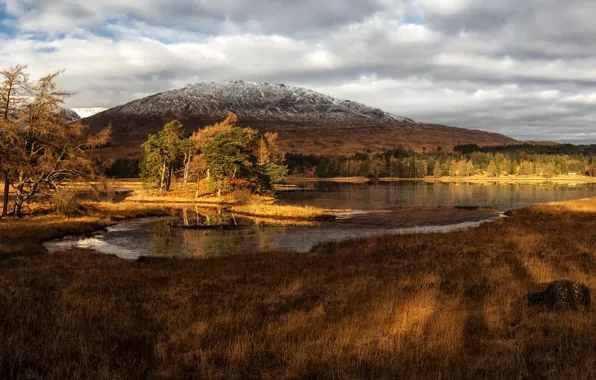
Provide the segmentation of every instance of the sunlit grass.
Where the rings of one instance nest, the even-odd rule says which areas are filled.
[[[257,202],[241,205],[236,205],[229,207],[229,211],[234,213],[255,216],[275,218],[303,219],[307,220],[328,219],[334,219],[334,210],[326,209],[310,206],[302,206],[280,205]]]
[[[544,288],[546,282],[566,277],[596,289],[596,239],[593,231],[596,218],[596,198],[543,205],[513,211],[510,217],[478,228],[446,234],[383,236],[320,244],[308,253],[271,252],[201,260],[152,260],[129,262],[80,250],[45,255],[38,247],[27,246],[32,256],[5,257],[0,262],[0,298],[4,311],[0,318],[0,372],[1,378],[256,378],[487,379],[596,379],[596,312],[548,312],[529,309],[524,296]],[[72,227],[93,222],[93,217],[65,218],[40,214],[21,220],[0,220],[0,252],[8,254],[44,232],[72,222]],[[158,205],[84,203],[92,212],[111,213],[114,217],[127,216]],[[2,234],[8,229],[17,235],[7,243]]]

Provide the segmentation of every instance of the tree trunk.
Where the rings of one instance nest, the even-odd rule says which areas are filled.
[[[184,165],[183,184],[183,189],[186,189],[188,184],[189,172],[191,161],[192,163],[191,157],[193,157],[189,154],[186,154],[184,160]]]
[[[197,181],[197,185],[196,189],[195,198],[196,200],[199,196],[200,190],[200,177],[198,174],[196,179]]]
[[[14,215],[19,218],[22,218],[22,207],[24,202],[23,185],[19,185],[16,190],[15,204],[14,209]]]
[[[171,183],[173,167],[171,165],[168,170],[166,186],[166,192],[169,192],[171,187]]]
[[[7,216],[8,214],[9,193],[9,187],[10,183],[8,171],[6,169],[4,172],[4,182],[3,201],[3,205],[2,212],[1,216]]]
[[[165,163],[162,167],[161,172],[160,189],[160,191],[164,192],[165,182],[166,170],[166,166]]]

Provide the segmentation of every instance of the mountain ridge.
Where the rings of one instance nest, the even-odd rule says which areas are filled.
[[[279,84],[239,81],[224,82],[203,82],[176,89],[158,93],[117,106],[83,119],[94,131],[110,125],[113,129],[113,148],[105,151],[105,155],[124,156],[137,156],[141,153],[140,146],[149,133],[155,133],[166,123],[174,119],[180,120],[189,132],[224,119],[229,111],[238,115],[240,125],[260,130],[278,132],[281,147],[289,152],[328,154],[351,154],[362,150],[378,151],[400,146],[409,149],[452,149],[455,144],[475,143],[479,145],[498,145],[519,143],[514,139],[495,133],[422,123],[353,101],[340,99],[308,89]]]

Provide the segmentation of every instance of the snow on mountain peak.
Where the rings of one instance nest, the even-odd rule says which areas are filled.
[[[339,99],[307,89],[285,85],[237,80],[226,82],[208,82],[192,84],[182,88],[157,94],[108,110],[108,114],[133,115],[147,117],[177,117],[183,119],[190,117],[215,120],[223,118],[229,112],[235,112],[241,120],[261,121],[306,122],[320,121],[335,122],[388,122],[415,123],[411,119],[394,115],[360,103]]]

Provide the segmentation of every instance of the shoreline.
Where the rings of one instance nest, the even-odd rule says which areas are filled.
[[[578,176],[561,176],[549,178],[536,176],[514,176],[490,177],[481,176],[461,177],[450,177],[446,176],[438,178],[428,176],[423,178],[408,178],[386,177],[379,178],[353,177],[337,177],[325,178],[288,176],[287,181],[291,186],[301,182],[327,182],[350,183],[394,182],[415,182],[438,183],[484,183],[488,184],[495,183],[526,184],[540,184],[544,183],[561,184],[596,184],[596,177]]]

